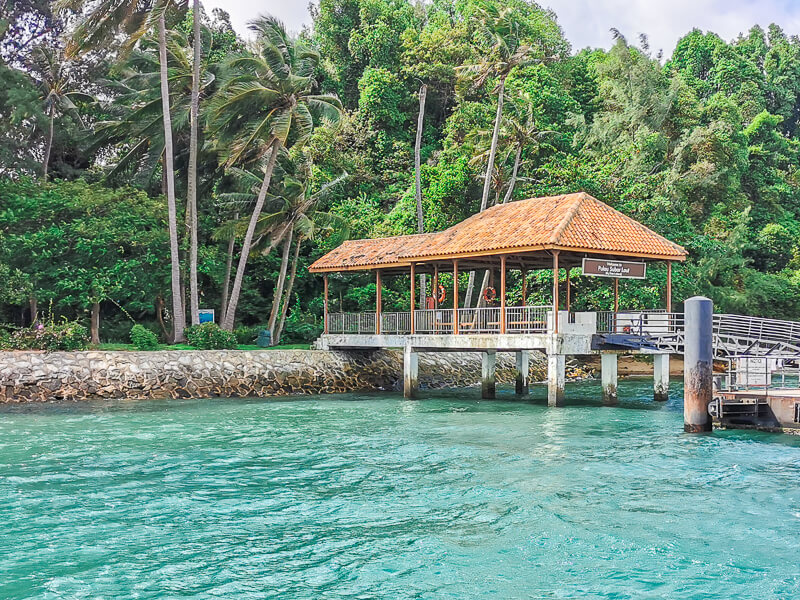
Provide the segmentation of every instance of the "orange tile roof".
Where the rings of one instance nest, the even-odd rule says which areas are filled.
[[[552,249],[610,255],[642,257],[669,260],[684,260],[687,253],[682,247],[657,234],[645,226],[586,193],[580,193],[530,199],[493,206],[442,232],[371,240],[358,240],[346,242],[311,265],[310,271],[344,270],[350,268],[369,268],[383,265],[404,266],[413,261],[426,261],[464,256],[496,255],[515,250],[522,252]]]

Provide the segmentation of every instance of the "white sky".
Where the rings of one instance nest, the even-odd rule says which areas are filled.
[[[777,23],[788,34],[800,34],[800,0],[540,0],[540,4],[554,10],[562,27],[575,50],[585,47],[609,47],[612,41],[609,29],[616,26],[631,42],[638,43],[638,34],[647,33],[653,53],[663,48],[666,57],[671,53],[678,39],[694,27],[718,33],[723,39],[730,40],[757,23],[766,28],[772,22]],[[209,8],[220,7],[230,12],[235,30],[246,35],[246,22],[260,13],[269,13],[281,19],[290,31],[296,32],[311,22],[306,0],[205,0],[204,4]]]

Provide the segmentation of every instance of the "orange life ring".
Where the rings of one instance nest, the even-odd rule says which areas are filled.
[[[492,287],[486,287],[483,292],[483,297],[487,304],[491,303],[495,300],[496,296],[496,290]]]
[[[438,304],[442,304],[445,301],[446,297],[446,290],[444,286],[439,284],[438,289],[438,294],[436,299]]]

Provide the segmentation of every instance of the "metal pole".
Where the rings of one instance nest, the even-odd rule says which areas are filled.
[[[684,301],[685,326],[684,369],[684,431],[688,433],[697,433],[710,431],[713,425],[707,408],[713,397],[713,301],[704,297],[694,297]]]
[[[506,256],[502,254],[501,259],[501,293],[500,316],[500,333],[505,335],[506,331]]]
[[[410,333],[413,335],[415,332],[415,315],[414,317],[415,309],[415,263],[412,262],[410,266],[410,276],[411,281],[410,286],[411,297],[410,298]]]
[[[326,273],[323,277],[324,287],[324,306],[323,304],[324,311],[324,333],[327,334],[329,333],[329,316],[328,318],[329,310],[329,287],[328,276]]]

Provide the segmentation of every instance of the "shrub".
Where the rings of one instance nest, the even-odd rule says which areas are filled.
[[[266,327],[256,326],[240,326],[234,329],[234,334],[238,343],[244,345],[252,345],[256,343],[259,333],[262,329],[266,329]]]
[[[201,349],[234,349],[237,345],[237,340],[234,333],[221,329],[216,323],[209,323],[192,326],[186,329],[187,340],[191,346]]]
[[[159,343],[157,335],[140,324],[134,324],[130,331],[130,340],[137,350],[148,351],[158,349]]]
[[[86,327],[76,321],[70,321],[65,318],[62,322],[37,323],[30,328],[20,329],[12,333],[9,338],[9,345],[12,349],[25,350],[65,351],[85,350],[89,347],[89,333]]]

